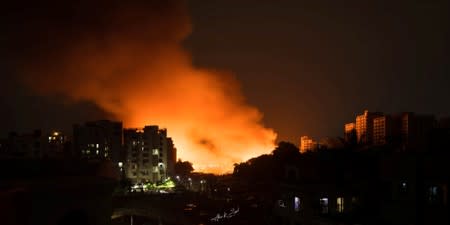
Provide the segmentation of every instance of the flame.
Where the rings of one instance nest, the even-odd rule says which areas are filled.
[[[169,136],[173,137],[180,158],[193,162],[196,171],[219,173],[230,172],[234,164],[273,150],[276,133],[262,124],[262,113],[254,107],[247,104],[240,90],[239,83],[233,74],[215,70],[195,67],[188,52],[182,47],[182,41],[190,34],[191,26],[185,4],[178,2],[159,3],[149,2],[110,4],[106,9],[102,4],[92,5],[88,0],[86,4],[71,5],[71,19],[54,21],[51,17],[40,20],[35,18],[30,25],[33,39],[26,40],[31,43],[46,43],[46,49],[31,49],[30,60],[23,64],[24,81],[38,93],[49,95],[60,94],[74,101],[91,101],[124,122],[125,127],[142,127],[146,125],[157,125],[167,128]],[[55,35],[55,45],[48,41],[48,32]],[[39,12],[40,17],[53,14]]]

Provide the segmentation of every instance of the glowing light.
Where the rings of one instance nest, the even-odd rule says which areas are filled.
[[[328,212],[328,198],[320,198],[321,213],[323,214],[327,214]]]
[[[125,127],[142,127],[146,125],[158,125],[166,128],[177,149],[177,157],[192,162],[196,171],[218,173],[232,172],[234,164],[273,150],[276,134],[262,124],[263,114],[256,108],[248,104],[240,89],[239,81],[231,73],[210,69],[204,69],[194,66],[189,55],[182,44],[191,32],[187,8],[176,4],[169,4],[163,9],[156,7],[158,11],[153,13],[153,9],[136,3],[121,7],[108,7],[103,15],[95,15],[90,23],[102,26],[102,32],[86,29],[64,35],[67,30],[65,24],[55,23],[55,32],[62,34],[58,40],[62,47],[57,49],[39,53],[45,55],[37,57],[21,66],[26,84],[42,94],[61,94],[70,100],[91,102],[117,119],[123,121]],[[81,10],[73,10],[82,13],[91,13]],[[33,23],[33,30],[39,30]],[[54,85],[54,80],[58,80],[58,85]],[[53,53],[46,56],[46,52]]]
[[[337,209],[336,207],[337,212],[342,213],[344,212],[344,198],[342,197],[338,197],[336,203],[336,205]]]
[[[300,210],[300,198],[296,196],[294,198],[294,210],[297,212],[301,211]]]

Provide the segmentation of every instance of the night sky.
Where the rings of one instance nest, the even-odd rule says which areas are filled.
[[[440,116],[450,115],[450,90],[449,1],[373,1],[369,3],[362,1],[347,1],[346,5],[338,1],[317,1],[313,4],[304,4],[299,1],[238,1],[198,0],[188,2],[187,6],[191,21],[192,32],[182,44],[190,53],[195,66],[229,71],[236,77],[249,104],[259,109],[264,115],[264,124],[278,133],[278,140],[286,140],[297,143],[300,135],[309,135],[317,137],[342,135],[344,123],[352,121],[356,115],[365,109],[389,112],[411,111],[436,114]],[[2,52],[0,66],[0,116],[1,120],[0,133],[4,137],[10,130],[25,131],[37,128],[61,128],[69,130],[72,123],[112,116],[89,101],[69,101],[62,95],[40,96],[24,84],[11,66],[19,64],[18,55],[28,55],[27,48],[11,44],[11,37],[20,32],[11,23],[14,13],[8,13],[9,7],[1,9],[4,35],[0,36]],[[15,9],[26,5],[14,5]]]

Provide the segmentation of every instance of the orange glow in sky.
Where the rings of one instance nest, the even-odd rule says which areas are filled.
[[[240,94],[235,81],[230,77],[212,72],[187,67],[185,72],[180,72],[171,77],[175,79],[161,80],[156,91],[151,94],[133,95],[124,102],[128,111],[120,117],[124,119],[125,125],[134,127],[149,124],[157,124],[168,129],[168,135],[173,137],[176,146],[178,150],[178,157],[193,162],[194,168],[198,171],[220,173],[231,172],[234,163],[241,162],[255,156],[269,152],[273,149],[275,137],[274,132],[262,126],[260,122],[261,114],[257,109],[246,104]],[[141,89],[146,93],[145,85],[150,84],[152,80],[142,80],[142,87],[135,86],[135,88]]]
[[[66,97],[72,101],[90,101],[123,122],[125,127],[142,127],[146,125],[157,125],[167,129],[178,151],[178,158],[192,162],[197,171],[220,173],[231,172],[234,164],[265,153],[269,153],[273,149],[276,134],[262,124],[262,112],[246,103],[237,80],[232,74],[209,68],[198,68],[193,66],[191,56],[182,46],[182,42],[191,33],[191,26],[186,6],[180,3],[149,3],[145,2],[111,5],[101,16],[94,10],[83,12],[81,19],[89,18],[89,27],[84,23],[67,25],[61,22],[50,23],[45,19],[33,21],[30,30],[42,32],[31,36],[47,38],[49,32],[57,34],[57,44],[46,46],[46,51],[37,51],[36,56],[22,67],[24,74],[24,81],[36,91],[46,95],[58,94]],[[71,23],[75,19],[64,22]],[[146,4],[158,4],[154,6]]]

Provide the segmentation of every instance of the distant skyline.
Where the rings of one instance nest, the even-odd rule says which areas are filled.
[[[450,91],[448,87],[450,83],[449,12],[449,1],[437,1],[420,3],[408,1],[382,2],[376,0],[372,3],[352,1],[346,5],[332,1],[319,1],[313,4],[304,4],[299,1],[204,1],[188,1],[188,11],[191,22],[191,32],[182,43],[191,56],[195,66],[232,72],[240,85],[246,101],[264,114],[263,122],[266,127],[271,128],[278,134],[278,140],[286,140],[298,144],[300,136],[307,135],[317,138],[328,136],[343,136],[343,124],[351,121],[365,109],[390,113],[409,111],[446,116],[450,115]],[[0,131],[2,136],[15,129],[20,132],[40,128],[46,129],[59,128],[70,132],[73,123],[106,118],[114,119],[115,117],[86,99],[75,103],[58,94],[40,96],[23,84],[9,66],[13,62],[8,52],[1,54],[0,113],[2,119]],[[6,32],[16,32],[10,23]],[[4,7],[1,11],[4,17],[8,8]],[[20,53],[24,49],[12,49]],[[2,20],[8,24],[12,20]]]
[[[448,86],[450,82],[450,18],[449,1],[349,1],[345,3],[333,1],[317,1],[308,4],[301,1],[250,1],[240,2],[212,0],[214,1],[190,1],[193,31],[186,44],[193,53],[194,62],[200,65],[227,69],[236,73],[249,102],[255,105],[264,113],[266,125],[275,129],[281,140],[288,140],[297,144],[301,135],[317,137],[343,135],[344,123],[350,122],[365,109],[390,113],[406,111],[450,115],[450,90]]]

